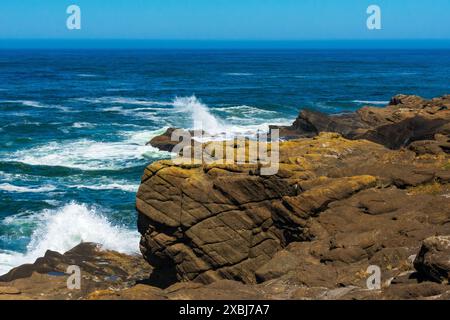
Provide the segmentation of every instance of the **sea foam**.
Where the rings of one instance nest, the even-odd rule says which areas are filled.
[[[97,185],[93,184],[94,185],[75,185],[74,188],[80,189],[101,190],[120,190],[126,192],[136,193],[139,187],[140,186],[135,184],[119,183],[104,183],[106,184],[101,184]]]
[[[48,185],[32,188],[34,187],[28,187],[18,186],[7,183],[2,183],[4,184],[0,184],[0,190],[9,192],[22,193],[33,193],[46,192],[50,192],[56,190],[56,187],[52,185]]]
[[[153,136],[151,131],[147,133],[148,140],[144,140],[142,132],[138,132],[130,135],[126,140],[115,142],[102,142],[85,139],[82,139],[69,142],[58,142],[54,141],[44,145],[40,145],[29,149],[18,151],[10,155],[8,160],[20,162],[32,165],[48,165],[74,168],[84,170],[114,170],[137,166],[136,161],[146,159],[156,159],[166,157],[168,153],[146,145],[144,144]]]
[[[205,141],[214,140],[226,140],[231,137],[241,136],[254,137],[259,132],[268,132],[269,126],[267,119],[256,119],[256,114],[271,114],[271,111],[262,110],[254,107],[244,105],[240,106],[233,106],[228,108],[228,113],[239,110],[241,114],[247,112],[246,117],[252,117],[252,121],[248,121],[248,118],[238,117],[234,116],[228,117],[225,120],[219,119],[213,114],[208,106],[200,101],[195,95],[188,97],[177,97],[173,103],[176,109],[180,112],[190,115],[192,127],[187,129],[203,130],[210,135],[197,140]],[[277,125],[287,125],[291,123],[291,120],[281,119],[275,119],[272,114],[270,124]],[[217,111],[227,112],[225,107],[216,108]]]
[[[39,257],[43,256],[47,250],[51,250],[63,253],[71,249],[82,242],[92,242],[100,244],[102,248],[130,254],[138,253],[139,233],[122,226],[113,225],[106,216],[102,215],[98,209],[73,202],[55,210],[45,210],[39,213],[16,219],[12,216],[1,223],[25,223],[29,220],[37,224],[35,230],[32,234],[30,243],[28,244],[26,253],[21,253],[9,251],[0,251],[0,274],[6,273],[12,268],[25,263],[32,263]]]
[[[199,130],[204,130],[211,134],[224,132],[226,129],[222,123],[213,115],[209,111],[208,107],[199,100],[194,96],[188,97],[179,97],[175,98],[173,104],[176,109],[181,112],[191,113],[192,122],[193,126],[192,129]]]

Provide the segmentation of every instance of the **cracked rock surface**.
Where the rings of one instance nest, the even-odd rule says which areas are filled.
[[[233,280],[248,284],[254,284],[277,280],[312,287],[338,288],[344,286],[365,286],[365,269],[373,263],[381,266],[387,279],[392,279],[413,268],[408,258],[419,251],[422,241],[430,236],[450,234],[449,157],[446,153],[419,155],[408,149],[396,151],[366,140],[349,140],[336,133],[322,133],[313,138],[292,140],[280,144],[280,169],[275,176],[259,176],[256,168],[251,166],[201,165],[176,165],[169,161],[156,162],[146,168],[137,197],[138,223],[141,234],[141,250],[146,260],[155,267],[155,272],[170,274],[179,281],[190,281],[207,284],[222,280]]]

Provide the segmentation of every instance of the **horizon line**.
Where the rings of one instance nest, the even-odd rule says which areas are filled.
[[[5,38],[0,40],[0,49],[119,49],[450,49],[450,39],[425,38],[419,39],[395,38],[377,39],[267,39],[263,40],[257,39],[157,39],[135,38],[19,38]]]

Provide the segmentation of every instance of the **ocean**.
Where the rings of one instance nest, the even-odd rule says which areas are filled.
[[[27,50],[0,50],[0,275],[21,264],[32,262],[48,249],[65,252],[82,241],[99,242],[106,248],[128,253],[138,252],[139,235],[136,229],[135,196],[145,165],[171,155],[144,144],[169,127],[193,128],[194,119],[203,121],[206,130],[219,128],[224,131],[247,134],[257,129],[266,129],[269,124],[291,124],[302,107],[329,113],[351,112],[367,104],[383,107],[396,93],[415,94],[428,98],[450,93],[450,50],[442,50],[174,50]]]

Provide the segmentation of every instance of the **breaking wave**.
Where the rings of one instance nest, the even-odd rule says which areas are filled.
[[[4,184],[0,184],[0,190],[9,192],[22,193],[31,193],[50,192],[56,190],[56,187],[52,185],[47,185],[39,187],[34,188],[32,187],[28,187],[18,186],[7,183],[2,183]]]
[[[71,249],[82,242],[92,242],[101,244],[102,248],[130,254],[138,252],[139,235],[137,231],[133,231],[121,226],[113,225],[108,219],[95,208],[73,202],[55,210],[48,210],[25,217],[17,218],[13,216],[4,219],[1,224],[21,224],[33,222],[37,224],[31,236],[31,240],[27,247],[26,253],[21,253],[9,251],[0,251],[0,274],[6,273],[12,268],[22,264],[34,262],[35,259],[44,255],[47,250],[51,250],[63,253]]]
[[[155,134],[146,130],[145,133],[141,132],[134,132],[125,140],[117,142],[102,142],[85,139],[77,140],[69,142],[51,142],[47,144],[34,147],[30,149],[18,151],[10,155],[8,160],[15,161],[31,165],[47,165],[74,168],[84,170],[116,170],[136,166],[136,161],[147,159],[156,159],[165,157],[169,154],[144,144]]]

